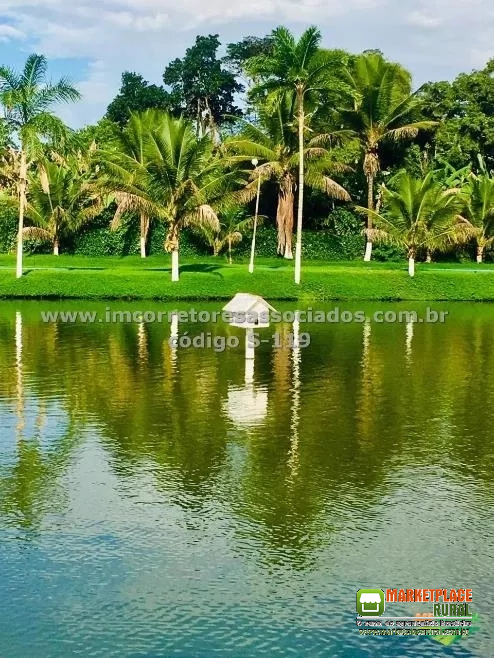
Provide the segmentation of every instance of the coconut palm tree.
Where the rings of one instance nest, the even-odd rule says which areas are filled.
[[[475,240],[477,247],[477,262],[482,264],[486,249],[494,245],[494,179],[483,166],[479,174],[471,174],[468,183],[464,189],[467,196],[467,201],[464,216],[464,220],[463,224],[469,236]]]
[[[305,161],[304,157],[306,121],[306,107],[327,90],[330,85],[331,75],[341,63],[339,56],[335,51],[328,51],[320,49],[321,33],[316,27],[311,27],[304,32],[298,41],[285,27],[278,27],[272,33],[272,49],[270,53],[251,58],[246,64],[246,71],[254,79],[258,81],[250,92],[251,98],[259,100],[271,109],[278,105],[287,92],[295,94],[298,140],[298,195],[297,234],[295,254],[295,283],[299,285],[301,278],[302,230],[303,217],[305,173],[304,168]]]
[[[137,170],[145,171],[147,163],[146,148],[146,141],[152,129],[160,119],[160,115],[155,110],[148,110],[141,113],[132,113],[125,129],[118,135],[115,145],[121,157],[121,168],[119,172],[119,177],[123,177],[130,184],[131,179]],[[117,208],[111,226],[113,231],[121,226],[123,218],[127,212],[131,214],[135,207],[133,195],[119,189],[114,191]],[[147,257],[147,244],[151,218],[145,207],[141,206],[139,211],[140,227],[140,252],[142,259]]]
[[[212,249],[214,257],[218,255],[227,247],[228,261],[232,265],[232,255],[233,247],[237,246],[242,240],[246,232],[253,227],[254,218],[246,216],[245,208],[237,205],[229,204],[218,212],[219,222],[219,229],[206,225],[198,226],[198,231],[201,236]],[[258,222],[263,218],[258,218]]]
[[[419,131],[434,128],[436,122],[419,120],[420,99],[416,96],[418,92],[412,93],[411,75],[401,65],[386,61],[381,53],[369,52],[356,56],[345,70],[344,79],[351,92],[348,96],[347,107],[339,110],[340,119],[344,129],[341,133],[358,140],[363,156],[363,169],[368,188],[367,215],[368,243],[366,247],[365,260],[370,262],[372,253],[372,220],[375,207],[374,192],[375,179],[380,169],[380,148],[386,140],[400,141],[416,137]]]
[[[43,149],[42,138],[60,137],[65,131],[64,124],[49,110],[55,103],[77,101],[81,94],[64,78],[55,83],[46,82],[47,64],[46,57],[32,53],[27,60],[23,70],[20,74],[8,67],[0,67],[0,102],[3,107],[4,119],[17,140],[19,158],[18,179],[19,207],[19,222],[17,244],[17,256],[16,277],[21,277],[23,273],[23,233],[26,202],[27,176],[30,165],[38,159]]]
[[[72,234],[101,212],[109,201],[96,187],[92,174],[90,159],[74,156],[66,160],[59,158],[57,162],[47,161],[40,163],[29,179],[29,193],[25,211],[26,217],[34,225],[23,227],[23,235],[25,239],[46,240],[52,242],[54,255],[59,256],[60,241]]]
[[[209,225],[219,231],[218,216],[211,205],[228,195],[239,176],[239,171],[227,171],[210,137],[206,135],[198,138],[191,123],[183,118],[177,119],[160,110],[153,110],[151,116],[143,122],[142,148],[143,152],[142,162],[125,153],[117,151],[107,151],[102,158],[102,165],[106,172],[104,185],[125,203],[125,210],[137,212],[149,218],[164,221],[169,226],[164,249],[172,255],[172,281],[179,281],[179,237],[181,229],[187,226]]]
[[[292,258],[292,243],[294,220],[294,205],[299,157],[296,132],[293,125],[293,120],[295,109],[294,94],[287,93],[280,100],[273,113],[265,107],[260,107],[257,125],[242,121],[242,133],[226,142],[225,148],[238,154],[237,160],[258,159],[261,164],[252,175],[252,181],[240,195],[243,200],[250,200],[256,192],[258,177],[263,181],[274,180],[278,188],[278,199],[276,220],[278,232],[278,253],[288,259]],[[330,152],[324,148],[316,147],[319,137],[313,137],[304,148],[304,155],[306,162],[305,183],[326,193],[332,198],[350,202],[350,195],[327,174],[332,171],[342,170],[344,166],[332,161]]]
[[[416,179],[405,171],[401,171],[392,180],[393,189],[381,186],[382,215],[367,208],[358,208],[365,214],[371,212],[376,228],[367,229],[368,239],[394,244],[407,250],[409,261],[409,275],[413,277],[415,273],[415,260],[420,249],[441,250],[464,239],[464,232],[461,227],[463,220],[461,213],[464,206],[464,200],[457,189],[444,189],[441,184],[435,181],[432,171],[422,179]]]

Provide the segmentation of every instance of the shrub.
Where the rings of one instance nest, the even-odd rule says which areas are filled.
[[[8,253],[15,248],[15,244],[18,226],[18,218],[15,210],[8,208],[2,204],[0,206],[0,253]]]

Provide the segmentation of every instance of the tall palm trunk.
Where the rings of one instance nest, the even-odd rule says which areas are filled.
[[[251,244],[251,254],[248,271],[252,274],[254,271],[254,266],[256,243],[257,231],[257,227],[259,212],[260,197],[261,185],[261,176],[258,172],[258,182],[255,213],[254,221],[253,234]]]
[[[23,240],[24,218],[26,199],[27,175],[27,162],[25,150],[21,146],[20,159],[20,170],[19,193],[19,220],[18,225],[17,248],[16,278],[20,278],[23,274]]]
[[[172,250],[172,282],[179,282],[179,258],[178,239],[177,241],[176,248]]]
[[[232,263],[232,240],[230,236],[228,239],[228,259],[230,266]]]
[[[179,282],[179,229],[176,222],[171,222],[165,244],[165,250],[171,253],[172,265],[172,282]]]
[[[302,226],[303,216],[304,194],[304,125],[305,121],[304,108],[304,96],[303,87],[297,86],[298,121],[299,151],[299,178],[298,201],[297,228],[297,233],[295,255],[295,284],[300,284],[301,276],[302,239]]]
[[[294,197],[293,180],[290,174],[286,174],[280,183],[278,198],[277,214],[278,242],[278,253],[288,259],[293,259],[292,248],[293,231],[294,217]]]
[[[372,211],[374,210],[374,176],[371,172],[367,175],[368,189],[368,202],[367,206],[369,211],[370,211],[367,216],[367,230],[371,231],[373,227]],[[372,255],[372,242],[368,234],[367,238],[366,249],[364,259],[365,262],[370,262]]]
[[[143,213],[141,213],[140,220],[141,231],[140,234],[140,248],[141,258],[146,258],[147,254],[146,251],[146,247],[149,228],[149,218]]]
[[[415,274],[415,263],[416,251],[414,247],[410,247],[409,250],[409,276],[414,278]]]

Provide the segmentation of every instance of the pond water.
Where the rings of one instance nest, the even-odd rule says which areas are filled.
[[[97,310],[103,314],[106,304],[0,303],[0,637],[2,658],[224,656],[379,657],[494,656],[492,626],[494,619],[494,306],[435,304],[434,309],[449,312],[446,323],[328,323],[300,327],[310,332],[311,345],[296,350],[287,340],[294,327],[286,322],[265,330],[252,367],[245,367],[243,349],[176,349],[169,344],[170,324],[43,323],[39,314],[48,310]],[[474,610],[481,615],[481,631],[447,648],[425,637],[360,637],[355,622],[356,591],[363,588],[473,588]],[[179,335],[244,336],[244,331],[219,324],[178,324]],[[425,314],[425,305],[366,305],[340,305],[341,311],[414,310]],[[432,611],[431,603],[388,606],[392,615]],[[119,303],[111,309],[139,310],[143,305]],[[210,311],[222,309],[219,303],[199,306]],[[147,310],[173,310],[148,303]]]

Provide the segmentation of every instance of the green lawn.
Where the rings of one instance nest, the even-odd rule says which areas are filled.
[[[173,284],[170,279],[170,260],[168,256],[154,256],[144,260],[137,257],[104,257],[94,258],[71,256],[25,256],[25,276],[17,281],[14,274],[14,256],[1,255],[0,260],[0,298],[157,299],[161,300],[228,299],[239,291],[259,294],[271,300],[353,300],[494,301],[494,265],[460,264],[449,263],[419,264],[415,278],[408,277],[406,263],[364,263],[360,261],[338,263],[304,262],[301,287],[293,284],[293,263],[277,259],[258,258],[255,274],[249,275],[245,261],[229,266],[223,258],[182,259],[181,268],[181,281]]]

